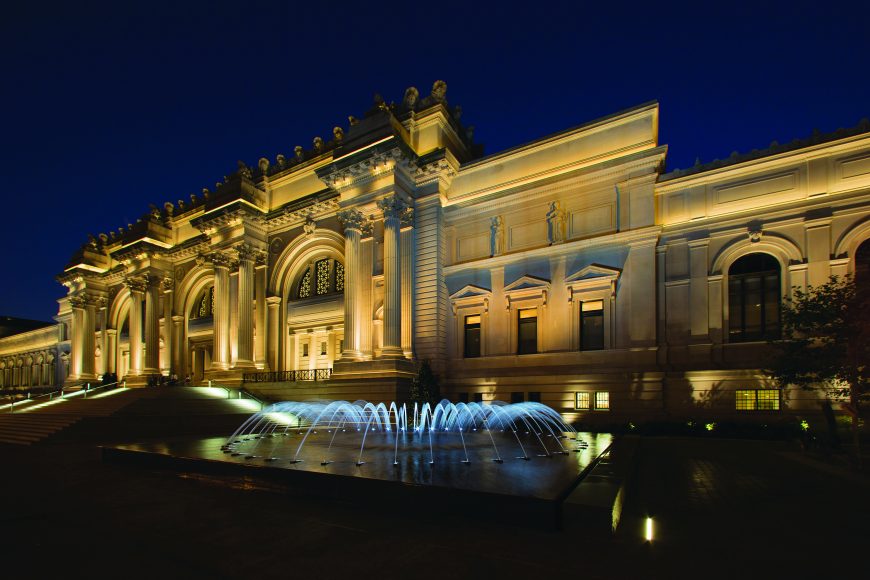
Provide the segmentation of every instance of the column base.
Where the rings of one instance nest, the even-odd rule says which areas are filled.
[[[234,370],[248,372],[255,372],[257,369],[257,367],[253,361],[237,360],[235,365],[231,368]]]
[[[380,358],[383,359],[393,360],[398,359],[405,360],[405,356],[404,352],[401,347],[382,347]]]
[[[327,390],[331,398],[349,400],[364,399],[375,403],[395,401],[399,403],[407,401],[412,380],[416,373],[414,362],[404,359],[377,359],[365,361],[338,361],[334,363],[332,375],[328,383]]]

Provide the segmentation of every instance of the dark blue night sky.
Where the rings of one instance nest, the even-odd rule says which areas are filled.
[[[162,2],[100,4],[88,2],[6,4],[0,23],[0,53],[3,63],[2,187],[4,216],[2,234],[4,284],[0,288],[0,314],[50,320],[65,289],[53,280],[87,236],[124,226],[148,211],[148,204],[185,199],[235,170],[238,158],[254,165],[260,156],[291,155],[296,144],[309,148],[314,136],[330,137],[334,125],[347,126],[347,114],[360,115],[371,106],[374,92],[397,102],[411,84],[426,96],[436,78],[448,82],[448,101],[463,108],[463,123],[476,126],[475,137],[491,153],[654,99],[661,103],[660,142],[669,145],[668,169],[691,166],[698,156],[704,162],[822,131],[853,126],[870,113],[870,47],[867,4],[827,2],[749,3],[639,3],[635,6],[617,2],[525,3],[371,2],[349,4],[309,1],[286,3]]]

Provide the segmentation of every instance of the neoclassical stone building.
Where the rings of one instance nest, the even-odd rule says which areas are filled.
[[[815,409],[812,394],[775,388],[761,372],[767,355],[766,339],[778,334],[780,300],[796,287],[817,284],[867,263],[870,233],[870,124],[664,174],[667,147],[658,143],[658,103],[646,104],[486,157],[446,98],[446,85],[439,81],[426,98],[410,87],[399,105],[380,101],[347,128],[336,127],[331,138],[250,167],[240,161],[238,171],[198,194],[156,207],[138,221],[92,239],[77,252],[59,279],[67,289],[47,344],[68,361],[67,382],[94,380],[107,371],[138,385],[156,373],[232,385],[259,380],[286,386],[286,397],[401,399],[418,360],[429,360],[441,380],[442,395],[457,400],[539,400],[574,418],[636,419],[725,413],[753,417]],[[19,366],[23,348],[20,338],[0,339],[0,364]]]

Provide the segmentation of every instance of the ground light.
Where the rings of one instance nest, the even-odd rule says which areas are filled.
[[[653,520],[650,516],[645,519],[645,524],[644,537],[647,542],[653,542]]]

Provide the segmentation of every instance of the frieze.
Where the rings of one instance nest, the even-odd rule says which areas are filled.
[[[321,179],[329,186],[339,191],[348,187],[362,184],[375,177],[391,170],[397,165],[405,166],[413,170],[415,165],[398,146],[389,150],[376,153],[365,159],[341,169],[337,169],[325,175],[321,175]]]

